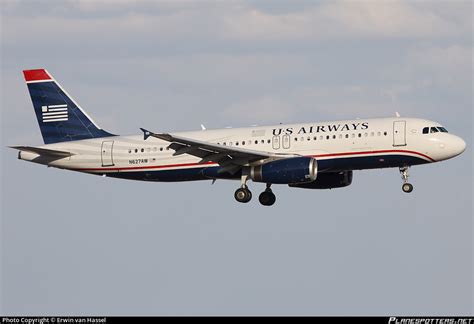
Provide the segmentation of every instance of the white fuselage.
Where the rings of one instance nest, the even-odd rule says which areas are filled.
[[[466,143],[457,136],[443,132],[439,132],[423,134],[423,128],[442,126],[434,122],[426,120],[409,118],[385,118],[381,119],[367,119],[285,125],[266,126],[174,133],[175,135],[216,144],[276,154],[310,156],[315,157],[320,166],[318,172],[334,172],[348,170],[398,167],[442,161],[460,154],[465,150]],[[171,143],[152,137],[146,139],[141,135],[136,136],[116,136],[59,143],[41,146],[48,149],[71,152],[72,156],[54,160],[45,160],[35,153],[22,151],[19,156],[21,159],[48,165],[54,167],[90,173],[140,180],[167,181],[176,181],[210,179],[215,177],[194,175],[193,170],[201,170],[219,166],[212,161],[200,163],[200,158],[186,154],[174,156],[175,151],[167,147]],[[174,171],[166,177],[149,176],[154,173],[162,173],[167,171]]]

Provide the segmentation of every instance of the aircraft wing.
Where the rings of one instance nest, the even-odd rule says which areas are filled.
[[[21,151],[32,152],[40,155],[54,157],[62,158],[67,157],[74,155],[75,154],[66,151],[62,151],[43,148],[34,147],[28,146],[10,146],[10,148],[16,149]]]
[[[200,164],[211,161],[218,163],[222,168],[219,172],[228,172],[233,173],[237,171],[243,166],[251,164],[260,164],[275,160],[296,156],[285,154],[273,154],[266,152],[220,145],[165,133],[154,133],[142,128],[145,140],[150,136],[172,143],[168,146],[175,151],[173,155],[175,156],[183,154],[189,154],[201,158]]]

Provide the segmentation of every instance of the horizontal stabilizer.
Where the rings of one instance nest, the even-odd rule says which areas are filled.
[[[38,154],[44,156],[64,157],[68,157],[74,155],[74,154],[69,152],[42,148],[27,146],[10,146],[10,148],[16,149],[22,151],[30,152]]]

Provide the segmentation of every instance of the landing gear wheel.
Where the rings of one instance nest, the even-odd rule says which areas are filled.
[[[250,190],[248,188],[244,187],[245,188],[240,188],[236,190],[234,196],[237,201],[243,203],[248,203],[252,198],[252,194]]]
[[[414,188],[412,184],[408,183],[404,183],[402,187],[402,190],[406,193],[410,193],[412,192]]]
[[[259,201],[262,205],[267,206],[272,206],[276,201],[276,197],[273,193],[272,191],[267,189],[259,195]]]
[[[402,177],[403,183],[402,188],[403,192],[408,193],[410,193],[414,190],[413,185],[408,182],[409,176],[409,166],[405,166],[400,168],[400,173]]]

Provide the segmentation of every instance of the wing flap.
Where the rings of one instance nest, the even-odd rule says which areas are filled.
[[[274,154],[266,152],[221,145],[165,133],[154,133],[145,129],[141,128],[144,134],[145,141],[149,137],[154,137],[171,143],[169,147],[175,151],[174,155],[189,154],[201,158],[200,164],[201,163],[212,161],[217,163],[223,167],[233,169],[247,165],[250,163],[263,163],[272,160],[280,159],[289,157],[289,155],[283,154]]]

